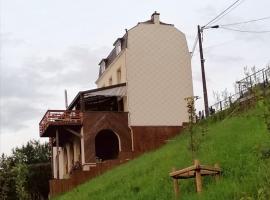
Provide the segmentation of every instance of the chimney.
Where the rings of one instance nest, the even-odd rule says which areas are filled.
[[[159,24],[160,23],[159,19],[159,15],[161,15],[155,11],[152,15],[151,17],[151,21],[155,23],[153,24]]]

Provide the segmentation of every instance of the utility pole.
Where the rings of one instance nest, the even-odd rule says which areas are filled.
[[[202,30],[198,24],[198,34],[199,48],[200,52],[201,68],[202,75],[203,91],[204,97],[205,113],[206,117],[210,116],[209,115],[208,99],[207,90],[205,74],[204,63],[205,62],[203,54],[202,43],[202,38],[201,36]]]

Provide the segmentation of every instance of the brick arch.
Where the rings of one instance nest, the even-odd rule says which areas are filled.
[[[117,159],[121,150],[121,140],[118,134],[117,134],[113,131],[110,129],[104,129],[102,130],[96,134],[95,141],[95,147],[96,157],[103,161],[106,160],[108,160]]]
[[[103,130],[107,129],[112,131],[118,135],[121,145],[121,153],[131,152],[132,150],[132,142],[130,130],[128,126],[127,117],[127,113],[109,112],[91,112],[84,116],[84,144],[85,158],[85,162],[90,163],[96,162],[95,142],[95,138],[98,133]]]

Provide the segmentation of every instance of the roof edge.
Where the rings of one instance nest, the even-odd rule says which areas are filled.
[[[105,87],[93,89],[90,90],[80,91],[75,97],[69,105],[67,109],[67,110],[71,110],[73,108],[80,98],[80,95],[82,95],[86,93],[90,93],[104,90],[118,87],[126,86],[126,83],[121,83],[119,84],[113,85]]]

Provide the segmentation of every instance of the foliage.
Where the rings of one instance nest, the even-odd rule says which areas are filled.
[[[14,171],[15,179],[15,184],[16,192],[18,199],[22,200],[26,200],[31,198],[26,190],[27,176],[29,172],[26,164],[20,161],[18,163],[14,166],[12,170]]]
[[[195,139],[194,140],[193,133],[193,126],[195,121],[196,123],[196,116],[195,101],[200,97],[196,96],[192,96],[190,97],[186,97],[185,100],[187,103],[187,108],[189,116],[189,125],[188,129],[190,136],[190,142],[188,148],[191,152],[191,156],[193,160],[195,155],[195,154],[198,149],[199,143],[198,143],[199,141]]]
[[[181,180],[179,185],[181,193],[180,199],[184,199],[193,200],[198,199],[203,200],[254,199],[264,200],[269,198],[270,178],[270,158],[262,158],[261,150],[270,146],[270,135],[264,122],[264,105],[262,104],[250,110],[225,118],[221,121],[204,120],[194,127],[194,137],[200,138],[200,147],[197,152],[197,154],[202,164],[211,165],[218,162],[222,169],[222,177],[218,183],[211,177],[203,177],[203,192],[199,197],[195,192],[194,180]],[[142,156],[112,170],[88,182],[57,198],[57,200],[86,199],[104,200],[115,199],[128,199],[132,200],[149,199],[174,199],[172,179],[168,176],[173,166],[179,169],[184,168],[192,164],[189,157],[189,151],[186,147],[190,140],[190,134],[186,131],[177,137],[162,148],[153,152],[147,153]],[[202,125],[207,124],[207,134],[202,135]]]
[[[19,148],[18,147],[12,150],[12,154],[9,156],[2,154],[0,161],[0,199],[6,200],[7,199],[19,199],[21,200],[47,198],[48,192],[48,181],[51,175],[49,174],[51,173],[50,164],[46,164],[50,161],[50,149],[48,143],[42,144],[38,141],[34,140],[33,141],[29,141],[26,145]]]

